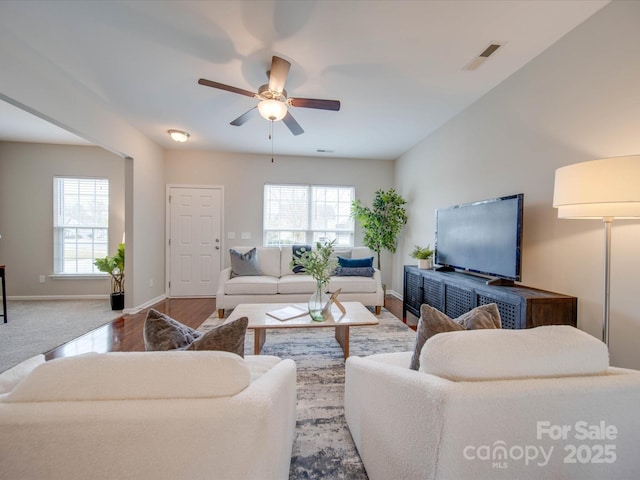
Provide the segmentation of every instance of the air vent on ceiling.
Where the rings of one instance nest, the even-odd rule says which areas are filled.
[[[475,70],[481,65],[492,55],[501,47],[502,43],[493,42],[489,45],[480,55],[475,58],[464,67],[465,70]]]

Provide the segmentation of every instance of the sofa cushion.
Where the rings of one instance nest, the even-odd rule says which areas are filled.
[[[224,323],[213,328],[189,345],[185,350],[209,350],[224,351],[234,353],[244,358],[244,351],[245,337],[248,324],[248,317],[241,317],[226,323]]]
[[[410,369],[417,370],[420,368],[420,354],[424,344],[428,339],[437,334],[447,332],[464,330],[489,329],[501,328],[501,322],[499,312],[495,303],[484,305],[475,308],[454,320],[442,312],[426,304],[421,305],[421,315],[417,326],[416,341],[410,365]]]
[[[39,366],[2,399],[7,402],[28,402],[147,399],[191,398],[209,398],[235,395],[246,388],[250,381],[250,373],[242,358],[229,352],[202,351],[198,352],[168,351],[164,352],[114,352],[103,354],[93,353],[51,360]]]
[[[224,285],[224,292],[228,295],[242,295],[253,294],[257,295],[264,294],[276,294],[278,287],[278,278],[270,276],[243,276],[230,279]]]
[[[288,275],[284,276],[279,280],[277,288],[279,294],[302,294],[307,293],[310,295],[315,291],[317,282],[310,275],[302,274],[298,274],[296,275]]]
[[[336,276],[354,276],[373,277],[375,272],[374,267],[337,267],[335,273]]]
[[[172,350],[186,347],[203,334],[154,309],[150,309],[147,314],[144,325],[143,332],[145,347],[146,351],[161,351]]]
[[[351,258],[355,259],[360,258],[367,258],[373,256],[372,251],[367,247],[361,246],[359,247],[355,247],[350,250],[350,255],[343,255],[341,252],[339,255],[345,258]]]
[[[343,293],[376,293],[378,285],[374,277],[352,276],[332,276],[326,291],[334,292],[341,288]]]
[[[0,394],[8,393],[10,391],[23,379],[33,371],[36,367],[45,362],[45,358],[43,354],[40,354],[27,359],[0,374]]]
[[[245,253],[241,253],[233,249],[230,249],[231,274],[231,278],[239,276],[258,276],[262,274],[258,261],[258,254],[256,248],[254,248]]]
[[[434,336],[425,343],[421,355],[421,371],[452,380],[462,381],[554,377],[605,374],[609,365],[608,349],[604,343],[592,336],[574,327],[565,325],[554,325],[518,330],[504,329],[452,332]]]

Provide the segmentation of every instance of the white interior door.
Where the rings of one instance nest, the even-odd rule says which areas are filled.
[[[216,295],[221,264],[221,249],[222,189],[218,187],[170,187],[169,192],[169,264],[169,296],[176,297],[212,296]]]

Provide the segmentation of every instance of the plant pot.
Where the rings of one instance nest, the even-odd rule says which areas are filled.
[[[433,267],[433,263],[431,258],[427,259],[419,259],[418,262],[418,267],[421,269],[429,269]]]
[[[122,310],[124,309],[125,299],[125,293],[123,292],[121,293],[113,293],[110,295],[111,309],[114,310]]]

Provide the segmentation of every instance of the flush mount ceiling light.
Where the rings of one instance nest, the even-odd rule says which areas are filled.
[[[258,109],[261,116],[267,120],[276,121],[282,120],[286,115],[288,110],[286,103],[278,100],[272,99],[268,99],[266,100],[262,100],[258,105]]]
[[[172,139],[177,142],[182,143],[186,142],[190,136],[191,135],[187,132],[173,129],[169,129],[168,132]]]

